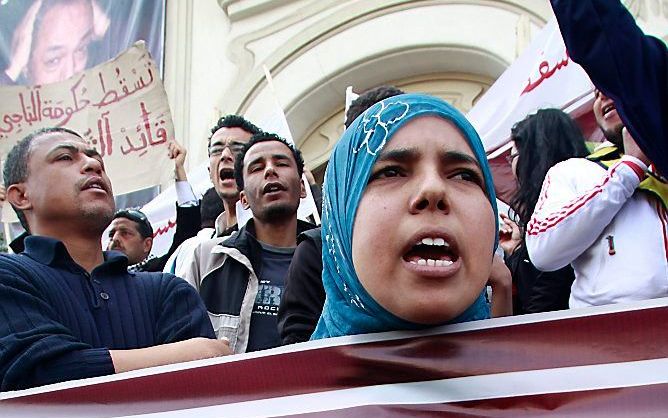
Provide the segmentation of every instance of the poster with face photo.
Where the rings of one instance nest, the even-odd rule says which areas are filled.
[[[0,0],[0,85],[42,85],[64,80],[86,69],[111,59],[139,40],[144,40],[155,62],[162,68],[164,37],[164,18],[165,0]]]

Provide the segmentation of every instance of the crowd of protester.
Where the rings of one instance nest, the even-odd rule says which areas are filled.
[[[177,227],[171,247],[162,257],[150,257],[155,231],[141,210],[115,208],[111,181],[106,174],[102,157],[75,132],[55,126],[29,134],[8,153],[0,198],[11,204],[26,232],[12,246],[17,254],[0,255],[0,392],[190,360],[251,352],[314,339],[395,330],[410,330],[495,317],[668,297],[668,185],[665,180],[668,107],[668,51],[663,43],[643,34],[619,1],[551,1],[571,56],[586,69],[596,87],[592,112],[607,141],[589,147],[577,124],[560,109],[541,109],[513,126],[508,161],[518,182],[509,213],[498,213],[492,173],[480,137],[464,115],[442,99],[383,86],[369,90],[354,101],[346,114],[345,130],[331,154],[321,190],[305,167],[301,152],[278,135],[263,131],[241,115],[225,115],[215,124],[207,141],[211,187],[199,201],[189,184],[184,167],[186,150],[173,141],[168,154],[175,164]],[[322,205],[322,226],[297,219],[297,210],[308,186]],[[237,203],[252,213],[250,221],[238,226]],[[101,237],[108,229],[109,245],[104,252]]]

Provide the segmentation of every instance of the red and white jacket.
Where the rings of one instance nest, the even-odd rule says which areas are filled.
[[[527,226],[526,243],[531,262],[541,271],[554,271],[571,263],[576,277],[572,287],[569,304],[571,308],[600,305],[668,296],[668,214],[662,202],[654,196],[635,190],[645,177],[647,168],[637,157],[625,156],[617,163],[606,170],[596,163],[583,158],[574,158],[557,164],[548,171],[532,218]]]

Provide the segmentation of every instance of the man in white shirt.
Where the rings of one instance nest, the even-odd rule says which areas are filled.
[[[626,154],[607,168],[603,164],[584,158],[569,159],[556,165],[547,173],[538,203],[526,232],[526,244],[532,262],[539,270],[554,271],[569,264],[573,266],[576,278],[572,286],[569,304],[571,308],[595,305],[600,305],[668,296],[668,229],[668,217],[665,204],[666,188],[648,168],[651,163],[622,125],[613,102],[600,92],[597,92],[593,108],[597,122],[609,140],[624,149]]]

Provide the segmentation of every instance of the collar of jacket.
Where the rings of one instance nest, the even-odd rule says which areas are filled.
[[[240,252],[249,260],[255,272],[258,272],[258,277],[260,277],[261,263],[261,244],[257,241],[254,220],[250,219],[245,226],[234,233],[227,239],[223,241],[220,245],[237,249]],[[303,232],[307,231],[316,227],[316,226],[308,222],[297,220],[297,236]]]
[[[638,187],[639,190],[652,194],[656,197],[663,203],[664,207],[668,207],[668,185],[661,176],[659,176],[652,172],[650,167],[648,174]],[[621,159],[623,154],[616,146],[612,146],[602,148],[586,157],[588,159],[598,164],[607,170]]]

